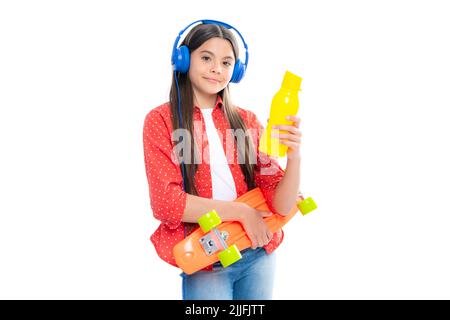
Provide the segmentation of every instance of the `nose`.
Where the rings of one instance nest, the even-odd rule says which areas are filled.
[[[212,66],[211,72],[219,74],[221,74],[222,70],[220,62],[219,63],[215,62],[217,63],[214,63],[213,68]]]

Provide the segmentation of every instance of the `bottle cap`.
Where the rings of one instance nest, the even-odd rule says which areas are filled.
[[[282,84],[282,88],[283,87],[290,90],[301,91],[300,84],[301,86],[302,78],[288,71],[286,71]]]

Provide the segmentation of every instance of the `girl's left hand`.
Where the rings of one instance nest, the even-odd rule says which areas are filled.
[[[302,135],[299,129],[300,121],[300,117],[291,116],[287,116],[286,119],[290,121],[293,121],[293,125],[273,125],[272,130],[272,137],[278,137],[281,144],[288,146],[287,155],[288,160],[300,159],[300,151],[301,137]],[[288,131],[287,133],[281,134],[277,130],[281,130]]]

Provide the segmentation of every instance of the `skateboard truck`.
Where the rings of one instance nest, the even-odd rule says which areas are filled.
[[[242,257],[239,250],[236,245],[228,246],[226,242],[229,235],[227,232],[220,232],[217,228],[222,222],[219,216],[215,210],[213,210],[200,217],[198,221],[200,227],[205,234],[204,236],[199,239],[201,245],[207,255],[209,256],[219,251],[218,256],[220,261],[224,267],[226,267],[241,259]]]
[[[211,231],[201,238],[199,240],[203,248],[208,256],[209,256],[216,252],[220,250],[220,246],[223,248],[228,248],[228,246],[225,241],[226,241],[228,237],[228,233],[226,232],[220,232],[216,229],[218,228],[213,228]],[[219,247],[217,242],[219,241],[220,245]]]

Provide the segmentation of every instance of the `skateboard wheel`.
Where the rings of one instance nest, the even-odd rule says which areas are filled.
[[[310,197],[307,198],[298,202],[297,205],[298,208],[302,214],[303,215],[305,215],[318,208],[317,207],[317,206],[313,199]]]
[[[242,256],[239,250],[236,245],[232,245],[218,254],[219,259],[223,267],[225,268],[241,259],[243,257]]]
[[[222,223],[221,219],[215,210],[213,210],[203,215],[199,218],[198,222],[203,232],[207,233],[208,232]]]

